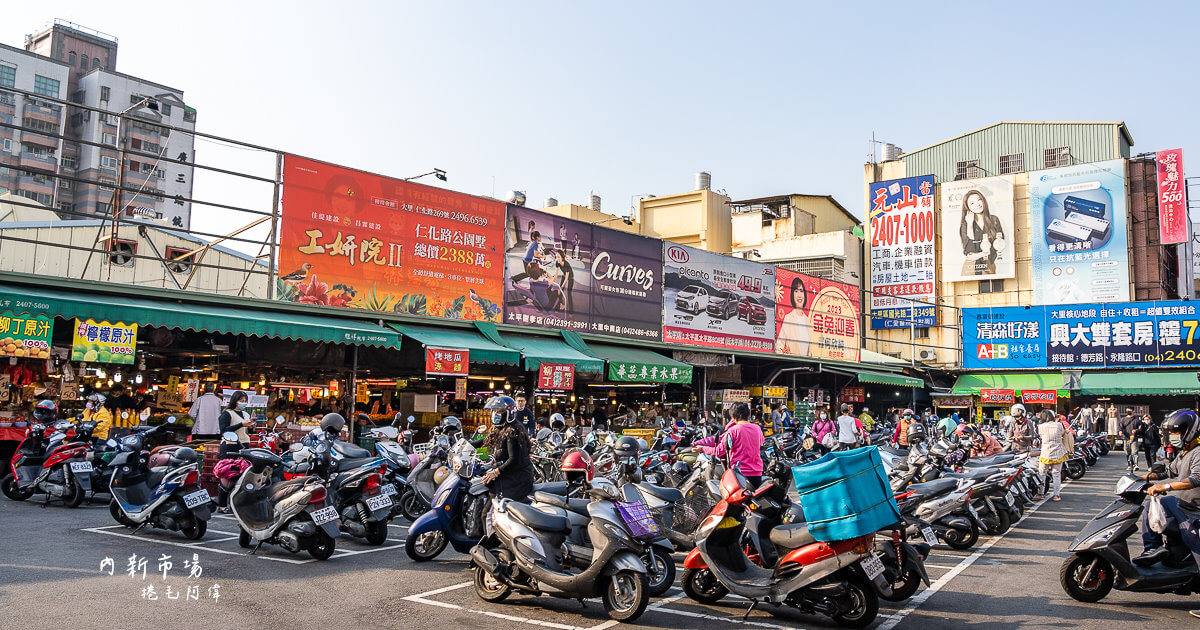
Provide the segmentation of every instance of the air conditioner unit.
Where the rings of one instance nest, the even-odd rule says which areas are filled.
[[[931,350],[920,350],[918,354],[919,360],[926,361],[931,361],[936,359],[936,355],[935,351]]]

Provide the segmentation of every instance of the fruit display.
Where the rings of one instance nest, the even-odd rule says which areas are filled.
[[[10,356],[30,358],[48,358],[50,355],[49,347],[42,348],[34,347],[26,347],[21,339],[17,339],[10,336],[0,338],[0,348],[4,356]]]

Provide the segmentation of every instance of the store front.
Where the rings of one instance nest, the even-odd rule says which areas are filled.
[[[1010,410],[1012,405],[1021,402],[1032,415],[1045,408],[1065,416],[1077,402],[1073,402],[1072,391],[1063,388],[1063,376],[1060,372],[1037,373],[992,373],[961,374],[952,387],[951,395],[972,397],[974,418],[979,422],[997,424]]]
[[[1194,370],[1137,372],[1119,371],[1085,373],[1080,380],[1080,404],[1100,404],[1106,411],[1106,417],[1102,427],[1111,434],[1116,434],[1115,419],[1124,416],[1128,408],[1138,415],[1149,414],[1158,421],[1173,410],[1184,408],[1196,409],[1200,403],[1200,373]],[[1115,411],[1112,423],[1108,420],[1110,407]]]

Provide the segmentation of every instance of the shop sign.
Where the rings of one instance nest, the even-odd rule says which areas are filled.
[[[732,364],[733,356],[729,354],[691,351],[681,351],[677,350],[672,353],[674,360],[694,366],[716,367],[717,366],[727,366]]]
[[[775,350],[776,325],[775,302],[775,267],[689,247],[665,241],[662,246],[663,274],[662,311],[663,341],[695,346],[766,352]]]
[[[810,357],[857,361],[860,357],[860,301],[858,288],[852,285],[819,278],[783,269],[776,269],[776,337],[775,352]]]
[[[951,408],[969,408],[973,405],[973,400],[971,396],[934,396],[932,398],[934,407]]]
[[[610,381],[636,382],[675,383],[687,384],[691,382],[692,376],[692,366],[664,366],[633,362],[609,361],[608,366],[608,377]]]
[[[426,348],[426,357],[425,372],[430,375],[463,376],[468,375],[469,351],[465,349],[458,349],[438,348],[430,346]]]
[[[199,395],[200,385],[200,381],[197,379],[189,379],[186,385],[185,402],[192,402],[196,400]]]
[[[98,322],[92,319],[76,319],[71,360],[89,362],[127,364],[133,364],[134,360],[138,325],[119,323],[114,324],[107,321]]]
[[[841,396],[841,401],[847,403],[861,403],[865,402],[865,387],[846,387],[842,389]]]
[[[574,380],[575,366],[572,364],[541,363],[539,367],[538,389],[569,390],[574,389]]]
[[[720,400],[727,403],[732,403],[741,402],[748,403],[750,402],[751,394],[749,390],[745,389],[726,389],[721,391],[721,395]]]
[[[1055,404],[1057,401],[1057,390],[1022,390],[1022,400],[1024,403]]]
[[[365,403],[369,402],[369,392],[367,383],[360,381],[356,383],[356,402],[365,404]]]
[[[767,398],[787,398],[788,390],[787,386],[769,386],[767,387],[752,387],[748,389],[752,397]]]
[[[1185,243],[1189,240],[1190,224],[1188,215],[1186,189],[1183,171],[1182,148],[1156,152],[1160,243],[1164,245],[1170,244]]]
[[[981,402],[984,404],[1011,404],[1015,402],[1015,391],[1011,389],[980,389]]]
[[[873,329],[928,327],[935,325],[935,274],[937,264],[935,250],[934,175],[922,175],[902,179],[873,183],[869,187],[868,234],[870,286],[874,289],[870,302],[871,324]]]
[[[10,310],[0,312],[0,356],[43,358],[49,358],[53,327],[53,319],[45,315],[18,314]]]
[[[455,382],[455,400],[467,400],[467,388],[468,380],[465,378],[458,378]]]

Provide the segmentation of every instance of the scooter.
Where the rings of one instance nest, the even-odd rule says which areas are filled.
[[[36,422],[28,428],[25,438],[19,445],[10,463],[11,472],[0,481],[0,491],[11,500],[24,501],[37,492],[46,492],[46,505],[53,498],[61,498],[67,507],[78,507],[92,488],[91,484],[93,465],[88,459],[89,445],[85,443],[64,441],[61,430],[54,441],[45,437],[45,425]]]
[[[1150,483],[1129,474],[1118,479],[1114,492],[1118,498],[1090,521],[1067,549],[1073,555],[1065,560],[1060,570],[1060,582],[1068,595],[1079,602],[1094,603],[1106,597],[1114,588],[1122,591],[1185,595],[1200,592],[1200,571],[1192,554],[1176,536],[1167,536],[1169,556],[1167,561],[1146,567],[1132,564],[1126,540],[1137,531]]]
[[[601,597],[608,616],[617,622],[633,622],[645,611],[650,598],[646,568],[640,557],[641,546],[615,504],[621,497],[616,485],[606,478],[596,477],[586,492],[593,500],[586,508],[591,519],[587,527],[592,549],[590,554],[567,542],[572,527],[565,514],[551,514],[508,499],[492,499],[492,530],[484,540],[470,551],[476,594],[485,601],[501,602],[514,592],[574,599]],[[488,549],[491,544],[497,549],[494,553]]]
[[[377,439],[375,446],[377,455],[384,459],[386,470],[382,492],[392,497],[394,504],[392,510],[393,517],[402,513],[399,500],[408,485],[408,478],[412,469],[419,461],[418,457],[411,453],[411,438],[414,432],[409,428],[402,431],[398,428],[400,420],[398,414],[392,425],[371,428],[368,435]]]
[[[417,465],[412,468],[407,478],[408,485],[401,493],[399,502],[403,515],[411,521],[415,521],[430,509],[437,489],[448,475],[448,469],[443,470],[447,461],[447,453],[451,445],[450,436],[442,434],[431,437],[429,453]]]
[[[938,536],[952,548],[961,550],[970,548],[977,543],[981,530],[986,527],[971,503],[971,491],[975,484],[971,480],[946,478],[923,483],[910,485],[907,490],[913,492],[913,498],[919,502],[914,512],[914,517],[928,524]]]
[[[339,527],[339,515],[335,506],[324,507],[327,493],[321,478],[308,476],[271,483],[273,470],[284,463],[280,457],[265,449],[244,449],[238,455],[250,463],[250,467],[240,476],[230,494],[230,504],[232,512],[239,524],[239,545],[246,549],[256,542],[255,551],[265,543],[276,544],[293,553],[306,550],[316,560],[326,560],[334,553]]]
[[[452,450],[450,457],[450,466],[454,473],[446,477],[436,490],[432,508],[411,524],[405,544],[405,552],[413,561],[424,562],[437,558],[449,544],[459,553],[468,553],[485,534],[486,509],[488,502],[488,488],[479,477],[487,468],[478,461],[475,448],[467,441],[461,439]]]
[[[314,449],[315,466],[308,471],[298,468],[302,472],[313,472],[324,479],[328,497],[327,503],[338,511],[340,529],[349,535],[364,538],[369,545],[378,546],[386,541],[394,503],[390,495],[383,491],[383,458],[370,458],[368,451],[344,443],[333,441],[323,430],[310,433],[312,439],[306,437],[307,447]],[[340,451],[345,458],[334,461],[331,454]]]
[[[109,506],[110,514],[118,523],[137,530],[147,526],[173,531],[181,531],[188,540],[198,540],[205,534],[211,515],[212,500],[207,491],[199,487],[198,455],[192,448],[180,447],[150,455],[145,449],[149,439],[162,432],[165,424],[148,431],[130,434],[118,440],[108,440],[108,445],[119,452],[112,461],[116,472],[110,479],[109,490],[112,497]]]

